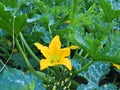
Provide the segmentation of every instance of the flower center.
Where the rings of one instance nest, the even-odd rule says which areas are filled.
[[[52,56],[50,59],[50,62],[53,63],[58,63],[60,61],[60,57],[56,56]]]

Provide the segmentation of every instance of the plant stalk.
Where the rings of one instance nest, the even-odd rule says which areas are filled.
[[[28,45],[23,36],[21,32],[20,35],[20,36],[25,46],[25,47],[30,55],[39,63],[39,59],[33,52]]]
[[[21,55],[23,59],[29,70],[30,70],[36,75],[46,82],[47,83],[51,83],[53,82],[49,80],[51,80],[51,78],[48,79],[45,74],[39,71],[39,72],[34,70],[30,63],[29,62],[24,52],[23,51],[21,46],[16,37],[15,39],[16,45],[19,51],[19,52]]]

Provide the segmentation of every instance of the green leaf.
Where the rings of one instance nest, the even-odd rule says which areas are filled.
[[[120,43],[119,45],[120,39],[120,32],[118,31],[117,31],[111,35],[110,42],[104,47],[106,48],[104,48],[107,55],[112,55],[120,51]]]
[[[23,70],[26,70],[27,68],[24,61],[23,60],[19,53],[14,53],[16,54],[13,54],[11,58],[12,64],[11,65],[17,68],[19,68]],[[34,68],[39,68],[39,63],[36,62],[33,58],[29,58],[29,61]]]
[[[75,33],[73,29],[71,28],[62,28],[64,29],[56,30],[56,31],[55,33],[54,31],[55,35],[59,35],[62,39],[63,36],[66,37],[70,34]]]
[[[101,43],[106,43],[107,37],[108,39],[108,34],[111,32],[109,31],[115,28],[113,27],[117,24],[115,22],[111,23],[104,22],[101,18],[99,13],[98,15],[94,16],[94,18],[92,20],[92,24],[91,25],[87,25],[85,26],[85,30],[87,30],[90,34],[91,32],[91,36],[92,34],[93,38],[100,40],[98,41],[101,41]]]
[[[110,83],[106,84],[100,87],[96,87],[92,84],[88,84],[86,85],[82,84],[78,86],[77,90],[117,90],[117,88],[114,84]]]
[[[120,43],[119,45],[120,39],[120,32],[118,31],[112,35],[111,38],[110,42],[107,44],[103,53],[107,56],[112,57],[110,58],[111,60],[110,61],[114,63],[116,63],[120,65]]]
[[[1,85],[0,90],[25,90],[23,89],[27,90],[40,90],[38,89],[42,90],[46,90],[45,89],[43,85],[43,82],[35,76],[32,74],[26,74],[19,70],[13,69],[7,69],[9,70],[5,70],[1,73],[0,74],[0,87]],[[29,86],[31,87],[28,87]],[[34,89],[33,88],[34,86]]]
[[[100,40],[95,39],[91,36],[88,34],[89,35],[85,35],[79,32],[77,32],[76,35],[71,34],[70,36],[69,34],[70,41],[74,43],[76,44],[74,45],[80,46],[78,47],[85,49],[83,50],[91,56],[91,57],[95,57],[96,52],[100,50],[101,49],[101,45],[99,41]]]
[[[82,63],[82,58],[79,56],[75,56],[77,57],[72,58],[72,66],[77,70],[78,70],[82,67],[83,61]]]
[[[120,13],[120,10],[113,10],[111,5],[110,4],[107,0],[98,0],[105,14],[105,20],[108,22],[112,22],[115,18],[119,17]]]
[[[0,29],[0,37],[6,34],[5,31],[4,31]]]
[[[113,63],[120,64],[120,46],[119,48],[120,43],[119,45],[120,39],[119,40],[120,36],[119,30],[117,34],[113,33],[110,37],[111,40],[109,42],[109,40],[104,44],[97,39],[93,39],[95,38],[91,35],[93,34],[85,34],[78,32],[76,33],[78,34],[71,34],[67,37],[70,37],[67,39],[71,41],[69,42],[72,42],[76,45],[83,49],[84,51],[85,52],[90,55],[88,56],[90,57],[94,60],[97,61],[101,61]]]
[[[91,1],[87,0],[84,0],[85,6],[87,10],[91,7],[90,6],[94,3],[94,0],[89,0]]]
[[[35,0],[36,5],[39,7],[41,13],[45,13],[47,9],[47,6],[46,6],[44,1]]]
[[[99,81],[110,71],[109,66],[110,68],[110,64],[108,63],[98,62],[96,62],[90,66],[87,71],[85,71],[79,74],[81,76],[87,79],[88,81],[88,83],[92,83],[96,85],[97,86],[99,86]]]
[[[39,14],[35,14],[35,15],[32,16],[34,17],[27,19],[27,22],[30,23],[34,22],[38,20],[40,20],[41,16]]]
[[[92,22],[94,9],[96,8],[96,4],[93,4],[87,11],[85,14],[79,14],[76,16],[77,18],[76,17],[73,24],[75,25],[79,23],[80,21],[80,24],[85,25],[90,25]]]
[[[19,53],[16,53],[12,55],[11,59],[12,61],[12,65],[17,68],[19,67],[20,68],[23,70],[25,70],[27,68],[22,58]]]
[[[15,16],[16,17],[15,20],[14,26],[15,34],[17,35],[22,31],[25,29],[27,22],[26,24],[27,19],[27,15],[25,14],[21,15]]]
[[[37,32],[36,33],[36,34],[38,37],[36,38],[40,39],[37,41],[40,41],[41,38],[44,42],[49,43],[51,39],[50,32],[49,33],[45,27],[42,27],[38,24],[37,23],[34,27],[35,31],[33,33]],[[38,35],[39,33],[39,36]],[[35,42],[36,42],[36,41],[35,40]]]
[[[93,38],[87,37],[86,36],[85,40],[88,44],[88,48],[91,52],[90,55],[94,56],[95,55],[98,50],[99,52],[99,48],[101,44],[100,44],[99,40]]]
[[[107,84],[106,84],[100,87],[98,90],[117,90],[116,84],[115,86],[113,83],[109,83]]]
[[[34,82],[27,84],[24,89],[27,90],[34,90],[35,84],[34,86]]]
[[[20,31],[21,33],[22,29],[23,31],[27,23],[26,22],[27,18],[26,14],[20,15],[16,15],[18,16],[13,15],[10,11],[6,11],[3,5],[0,3],[0,12],[1,10],[0,17],[0,22],[3,22],[1,23],[0,23],[0,27],[1,29],[6,31],[8,34],[12,35],[13,33],[13,29],[15,34],[17,36],[19,33]]]
[[[100,51],[102,52],[97,53],[95,58],[97,59],[95,60],[100,60],[109,62],[119,64],[120,66],[120,43],[119,45],[120,39],[120,32],[118,31],[115,32],[117,33],[113,33],[110,39],[110,40],[103,49],[103,50]]]
[[[0,2],[4,4],[6,6],[12,7],[13,8],[17,7],[18,3],[17,4],[18,0],[0,0]]]
[[[10,12],[8,11],[4,11],[4,8],[3,4],[0,3],[0,12],[1,10],[0,15],[0,22],[3,22],[1,23],[0,24],[0,28],[8,32],[8,33],[12,35],[12,24],[13,18]]]
[[[89,84],[85,85],[86,84],[82,84],[78,86],[77,90],[97,90],[94,85]]]
[[[81,76],[85,78],[88,82],[87,85],[83,84],[80,84],[77,89],[78,90],[117,90],[117,87],[113,84],[109,84],[109,83],[102,86],[99,86],[99,81],[104,78],[106,74],[110,71],[110,64],[108,63],[99,62],[95,62],[95,63],[91,65],[88,69],[88,70],[85,71],[79,74],[79,76]]]

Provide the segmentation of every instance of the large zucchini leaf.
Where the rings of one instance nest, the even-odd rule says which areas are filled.
[[[5,9],[4,5],[0,3],[0,27],[1,29],[6,31],[8,34],[13,35],[13,30],[16,36],[23,30],[24,30],[24,27],[25,29],[27,22],[26,24],[27,16],[26,14],[18,15],[13,15],[13,13],[8,10],[5,10]]]
[[[80,76],[87,80],[88,83],[86,84],[80,84],[77,89],[78,90],[117,90],[117,86],[112,83],[105,83],[104,85],[100,85],[100,81],[105,78],[105,75],[109,73],[110,69],[110,64],[109,63],[99,62],[95,62],[95,63],[88,67],[88,69],[78,74],[78,76]],[[73,67],[77,70],[83,67],[83,63],[81,58],[81,60],[76,58],[77,59],[75,59],[72,61],[73,65]]]
[[[0,73],[0,90],[45,90],[45,88],[44,88],[42,80],[38,79],[37,77],[32,74],[28,73],[30,74],[25,74],[25,73],[19,70],[14,69],[10,68],[12,69],[4,70],[4,71]]]

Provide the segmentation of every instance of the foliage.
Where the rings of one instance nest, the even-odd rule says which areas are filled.
[[[120,39],[120,7],[119,9],[120,1],[118,0],[0,0],[0,86],[0,90],[47,90],[92,90],[118,90],[120,87],[120,70],[112,65],[113,64],[120,65],[120,43],[119,45]],[[75,50],[71,50],[71,55],[64,58],[69,58],[72,63],[72,71],[70,71],[63,65],[57,65],[52,67],[50,66],[44,70],[40,70],[40,64],[39,66],[40,60],[44,57],[40,51],[38,51],[34,45],[35,42],[41,43],[44,46],[48,46],[55,35],[59,35],[62,46],[61,48],[70,47],[71,45],[75,45],[79,47],[79,48]],[[108,75],[111,75],[110,80],[108,76]],[[58,44],[55,45],[55,49]],[[103,81],[107,79],[104,83]]]
[[[1,85],[0,89],[3,90],[10,90],[10,89],[14,90],[18,89],[19,90],[24,90],[22,89],[27,90],[36,90],[40,89],[45,90],[45,88],[43,86],[43,82],[37,78],[37,77],[32,74],[28,73],[30,74],[26,74],[23,72],[22,71],[11,68],[10,69],[3,71],[0,75],[1,78],[0,79],[1,83],[0,81],[0,87]]]

